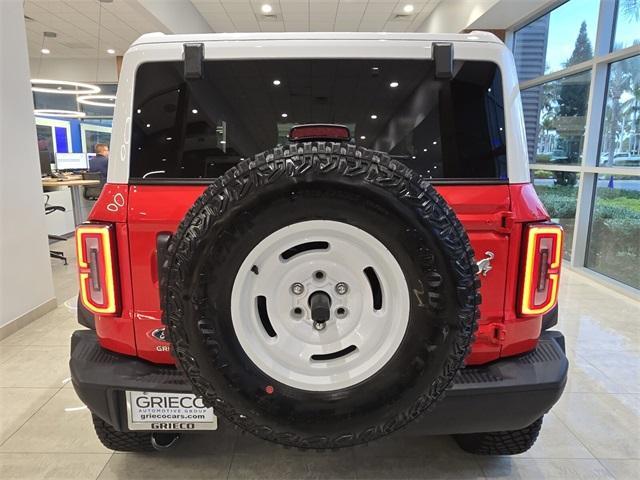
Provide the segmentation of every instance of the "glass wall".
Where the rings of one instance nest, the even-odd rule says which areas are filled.
[[[617,50],[631,46],[636,45],[640,42],[640,3],[636,0],[621,0],[617,6],[616,11],[615,27],[612,45],[612,50]]]
[[[564,256],[575,268],[585,268],[640,290],[640,9],[636,0],[570,0],[513,32],[512,46],[520,81],[532,182],[552,218],[564,226],[566,237]]]
[[[565,233],[564,250],[564,258],[570,260],[576,213],[579,176],[580,174],[576,172],[553,171],[543,170],[533,170],[531,174],[532,181],[540,199],[543,203],[552,220],[562,225]]]
[[[640,267],[638,263],[640,256],[640,177],[607,175],[599,175],[598,178],[594,206],[592,214],[588,253],[586,263],[589,268],[634,287],[640,290]]]
[[[544,163],[574,165],[581,163],[588,103],[590,80],[590,72],[583,72],[533,87],[522,92],[523,102],[529,106],[525,114],[525,124],[528,136],[529,157],[531,163]]]
[[[593,45],[595,41],[599,0],[571,0],[515,32],[514,39],[514,52],[519,77],[521,81],[558,71],[591,59],[593,55]]]
[[[41,168],[43,174],[58,167],[56,162],[57,154],[68,153],[82,153],[87,154],[87,163],[93,155],[96,143],[110,144],[113,115],[113,107],[109,106],[90,105],[78,102],[75,95],[33,92],[34,109],[55,109],[76,112],[83,112],[86,117],[74,118],[38,115],[36,119],[38,139],[38,145],[41,158]],[[116,95],[117,84],[99,84],[101,90],[99,95]],[[96,101],[108,103],[104,98]],[[49,158],[48,165],[45,158]]]
[[[599,165],[611,167],[622,166],[640,168],[640,54],[611,64],[609,68],[607,83],[607,95],[599,155]]]

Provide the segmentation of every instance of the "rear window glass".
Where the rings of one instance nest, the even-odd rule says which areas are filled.
[[[182,62],[144,63],[137,70],[134,97],[131,146],[131,178],[150,181],[215,178],[242,159],[287,142],[289,131],[294,125],[314,123],[342,124],[348,127],[356,144],[388,153],[428,178],[465,179],[506,179],[504,112],[500,72],[493,62],[455,61],[453,79],[435,79],[433,61],[397,59],[288,59],[284,60],[218,60],[205,62],[204,79],[184,80]]]

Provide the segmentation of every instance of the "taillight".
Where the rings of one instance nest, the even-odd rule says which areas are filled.
[[[520,315],[541,315],[546,313],[554,307],[557,300],[561,262],[562,262],[562,249],[563,231],[560,225],[548,223],[532,224],[525,227],[525,234],[526,248],[524,256],[524,265],[521,289],[521,299],[519,311]]]
[[[113,226],[106,224],[82,224],[76,230],[76,241],[81,301],[93,313],[103,315],[117,315],[120,308],[117,289],[115,235]]]
[[[342,125],[326,124],[306,124],[304,125],[297,125],[292,128],[289,133],[289,140],[294,141],[332,140],[343,141],[348,141],[351,135],[348,127]]]

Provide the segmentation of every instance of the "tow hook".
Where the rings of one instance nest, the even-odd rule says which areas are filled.
[[[486,257],[478,261],[477,264],[478,270],[477,275],[481,275],[486,277],[488,272],[493,269],[491,262],[495,257],[494,253],[490,251],[485,252]]]
[[[154,449],[158,451],[166,450],[174,446],[180,437],[180,433],[167,433],[153,432],[151,435],[151,444]]]

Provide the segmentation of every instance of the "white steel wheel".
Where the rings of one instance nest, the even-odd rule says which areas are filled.
[[[241,265],[232,287],[231,314],[234,331],[246,355],[267,375],[279,382],[295,388],[311,391],[331,391],[353,386],[373,376],[393,357],[402,341],[409,322],[410,299],[407,282],[400,266],[391,252],[377,239],[363,230],[342,222],[323,220],[313,220],[293,224],[272,233],[254,247]]]

